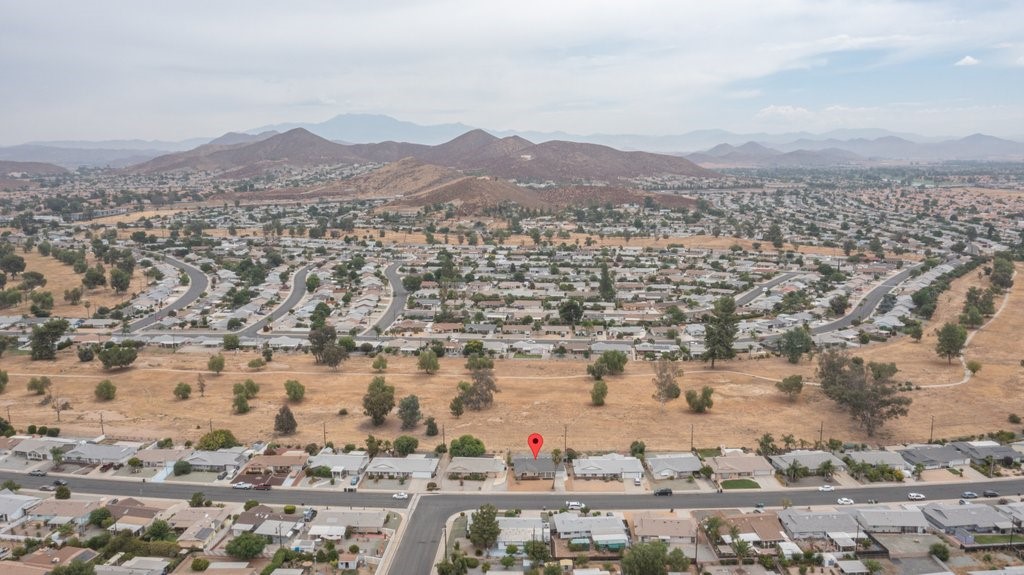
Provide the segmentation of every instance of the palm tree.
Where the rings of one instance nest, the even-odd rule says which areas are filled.
[[[717,544],[720,538],[719,531],[722,525],[722,518],[713,515],[708,517],[704,521],[704,528],[710,543],[713,544]]]
[[[821,475],[826,479],[831,479],[835,472],[835,467],[831,460],[825,460],[819,465],[817,469],[817,473]]]
[[[797,482],[802,477],[806,476],[808,469],[804,466],[794,459],[785,470],[786,477],[792,482]]]
[[[777,451],[773,436],[769,433],[765,433],[758,441],[758,451],[763,456],[769,456],[775,454]]]
[[[786,434],[781,437],[784,444],[784,446],[787,451],[791,450],[796,443],[795,437],[791,434]]]
[[[734,539],[733,548],[738,560],[742,561],[750,555],[752,550],[750,545],[747,541],[736,539]]]

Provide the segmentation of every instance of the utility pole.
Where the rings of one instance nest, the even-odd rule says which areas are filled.
[[[324,421],[323,424],[323,439],[324,445],[325,447],[327,443],[326,428],[326,421]]]
[[[447,445],[445,433],[445,426],[446,425],[442,424],[442,444]]]
[[[694,450],[694,425],[695,424],[691,423],[691,431],[690,436],[691,452],[695,451]]]
[[[820,424],[819,433],[819,447],[824,444],[823,443],[823,419]]]
[[[567,431],[568,425],[566,424],[564,425],[563,440],[563,454],[567,454]]]
[[[212,423],[212,419],[210,419],[209,422],[209,429],[212,434],[213,428]]]
[[[12,422],[11,417],[10,406],[7,406],[7,420],[9,424],[13,425]]]
[[[934,415],[931,415],[931,421],[929,438],[929,442],[930,444],[933,440],[934,430],[934,423],[935,419]]]
[[[101,435],[105,435],[105,434],[103,414],[101,411],[100,415]]]

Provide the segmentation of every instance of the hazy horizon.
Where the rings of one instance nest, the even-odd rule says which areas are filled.
[[[131,139],[177,141],[281,123],[320,122],[343,113],[382,114],[421,125],[459,123],[486,129],[594,134],[669,135],[707,129],[769,133],[874,128],[938,137],[960,137],[979,132],[1012,139],[1024,135],[1024,29],[1024,4],[902,1],[845,3],[808,1],[711,3],[639,2],[627,7],[611,2],[485,4],[450,0],[430,3],[316,2],[295,6],[247,2],[152,4],[48,2],[8,4],[0,28],[0,67],[8,89],[0,93],[0,146],[34,141]]]

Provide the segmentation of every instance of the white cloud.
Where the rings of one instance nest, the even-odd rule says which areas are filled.
[[[773,121],[796,122],[806,122],[814,119],[815,114],[803,107],[787,105],[770,105],[759,110],[755,117],[762,120]]]
[[[968,66],[974,66],[979,65],[981,61],[969,55],[966,55],[955,63],[954,66],[961,66],[959,67]]]

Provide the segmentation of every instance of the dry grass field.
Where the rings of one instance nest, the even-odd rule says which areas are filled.
[[[45,257],[34,251],[30,253],[18,252],[26,261],[26,271],[36,271],[42,273],[47,281],[46,285],[36,290],[51,291],[54,299],[53,316],[84,317],[87,312],[82,304],[72,305],[63,300],[64,291],[78,287],[84,288],[81,282],[82,275],[75,274],[72,267],[64,264],[52,257]],[[134,272],[130,288],[126,294],[116,294],[114,290],[108,286],[85,291],[81,300],[90,302],[90,314],[101,306],[111,307],[127,300],[131,294],[143,291],[146,285],[146,278],[138,267]],[[2,314],[28,314],[32,303],[27,297],[20,305],[3,311]],[[96,263],[90,256],[88,265],[92,266]],[[14,283],[20,281],[16,277]]]

